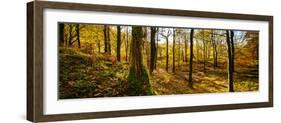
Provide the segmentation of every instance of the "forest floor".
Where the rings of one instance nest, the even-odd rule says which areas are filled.
[[[203,66],[199,64],[195,64],[194,67],[192,77],[193,84],[193,88],[190,88],[188,81],[189,81],[189,74],[188,69],[179,72],[171,73],[173,72],[168,72],[164,69],[160,68],[155,71],[151,77],[151,82],[153,89],[160,95],[179,94],[183,94],[206,93],[215,93],[228,92],[227,70],[220,68],[215,69],[210,66],[206,67],[206,71],[204,74]],[[257,69],[253,67],[254,68],[241,69],[243,68],[237,68],[234,74],[234,88],[236,92],[249,91],[258,91],[258,73]],[[183,68],[188,68],[187,64],[180,67]]]
[[[129,64],[126,62],[118,63],[113,63],[104,56],[98,56],[93,62],[92,56],[70,49],[60,50],[60,55],[59,59],[60,63],[59,68],[60,72],[59,79],[59,99],[81,98],[102,97],[110,97],[127,96],[126,88],[128,87],[127,79]],[[210,66],[205,67],[207,72],[203,73],[203,65],[195,62],[193,72],[193,88],[190,88],[188,84],[189,71],[187,65],[183,65],[177,68],[182,68],[181,70],[177,69],[175,73],[172,73],[170,69],[168,73],[164,68],[158,67],[150,77],[150,81],[152,88],[156,95],[184,94],[203,93],[215,93],[228,92],[227,72],[225,68],[221,68],[219,67],[215,69]],[[258,71],[257,67],[245,67],[243,68],[235,68],[234,79],[234,88],[236,92],[245,91],[258,91]]]

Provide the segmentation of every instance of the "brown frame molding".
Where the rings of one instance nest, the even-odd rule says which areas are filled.
[[[71,3],[55,2],[39,1],[36,1],[27,3],[27,120],[34,122],[60,121],[65,120],[76,120],[85,119],[102,118],[115,117],[134,116],[147,115],[166,114],[175,113],[198,112],[206,111],[223,110],[239,109],[252,108],[269,107],[273,107],[273,16],[255,15],[242,14],[224,13],[210,12],[194,11],[180,10],[148,8],[134,7],[101,5],[89,4]],[[231,19],[246,20],[265,21],[269,23],[269,60],[269,81],[268,79],[269,86],[268,91],[269,89],[269,101],[267,102],[248,103],[236,104],[216,105],[172,108],[146,109],[137,110],[115,111],[100,112],[84,113],[62,114],[52,115],[44,115],[43,112],[43,10],[47,8],[56,9],[78,10],[89,11],[116,12],[119,13],[131,13],[146,14],[159,15],[180,16],[197,17],[212,18]]]

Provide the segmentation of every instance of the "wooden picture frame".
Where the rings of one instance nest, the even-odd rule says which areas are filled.
[[[91,4],[69,3],[56,2],[36,1],[27,3],[27,120],[34,122],[60,121],[65,120],[74,120],[87,119],[100,118],[117,117],[132,116],[149,115],[164,114],[179,113],[194,112],[209,111],[220,110],[241,109],[248,108],[273,107],[273,16],[238,14],[228,13],[206,12],[197,11],[177,10],[133,7],[121,6],[97,5]],[[148,109],[127,110],[117,111],[91,112],[60,114],[52,114],[48,115],[44,114],[44,96],[43,91],[44,87],[43,80],[44,76],[43,71],[44,60],[43,59],[43,51],[44,46],[43,39],[43,26],[44,22],[43,13],[45,9],[55,9],[87,11],[97,11],[104,12],[125,13],[142,14],[157,15],[164,15],[176,17],[192,17],[213,18],[237,20],[247,20],[268,22],[268,44],[269,42],[268,61],[268,101],[264,102],[243,103],[235,104],[212,105],[202,106],[171,107]]]

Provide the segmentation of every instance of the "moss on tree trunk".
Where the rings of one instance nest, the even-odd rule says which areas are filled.
[[[152,95],[153,93],[149,80],[149,77],[147,72],[143,64],[142,57],[142,53],[141,51],[143,39],[143,31],[142,27],[137,26],[133,26],[132,29],[132,37],[130,53],[130,61],[131,61],[129,73],[128,78],[128,95],[134,96],[141,95]]]

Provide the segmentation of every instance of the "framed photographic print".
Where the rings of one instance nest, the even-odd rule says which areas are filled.
[[[273,106],[273,16],[193,11],[149,8],[72,3],[35,1],[27,3],[27,117],[28,121],[39,122],[115,117],[178,113],[235,109],[269,107]]]

